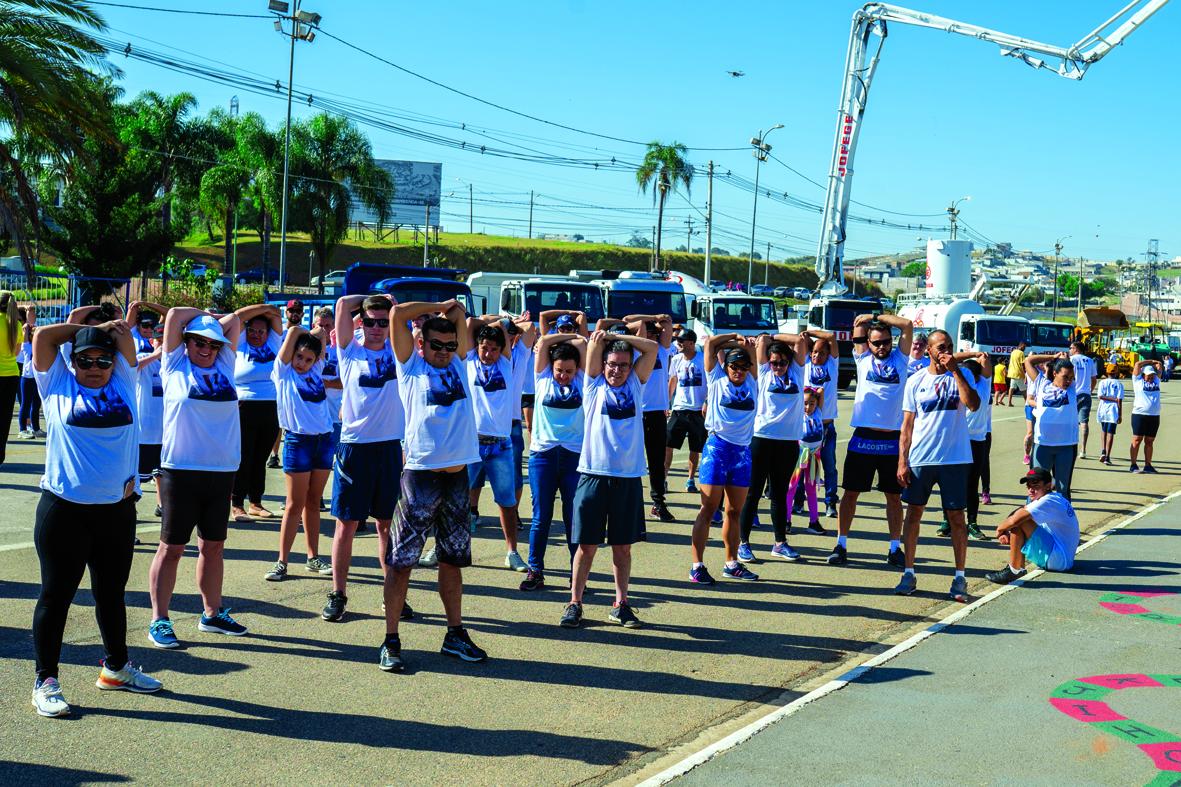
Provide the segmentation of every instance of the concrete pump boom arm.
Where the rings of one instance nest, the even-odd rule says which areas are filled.
[[[1049,69],[1066,78],[1080,80],[1090,65],[1101,60],[1170,0],[1134,0],[1070,47],[1057,46],[922,12],[882,3],[868,3],[854,13],[845,67],[845,72],[816,261],[820,293],[827,295],[840,295],[846,290],[843,281],[843,254],[853,171],[853,161],[868,93],[887,33],[887,22],[894,22],[967,36],[997,44],[1002,55],[1016,58],[1036,69]],[[878,44],[867,64],[870,40],[873,33],[879,36]]]

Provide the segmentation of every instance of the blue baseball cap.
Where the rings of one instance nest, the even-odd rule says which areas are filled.
[[[563,314],[556,319],[555,326],[556,329],[560,329],[564,327],[569,327],[574,328],[576,325],[574,318],[568,314]]]

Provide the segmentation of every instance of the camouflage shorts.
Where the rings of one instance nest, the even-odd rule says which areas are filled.
[[[416,565],[430,534],[435,534],[438,561],[457,567],[471,566],[471,538],[469,528],[469,511],[468,473],[462,471],[453,473],[418,470],[404,470],[401,475],[401,495],[396,508],[391,529],[390,547],[384,561],[393,568],[408,568]]]

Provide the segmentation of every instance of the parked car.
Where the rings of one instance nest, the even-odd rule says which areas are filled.
[[[896,307],[894,301],[890,298],[886,297],[882,297],[880,300],[882,307],[886,309],[892,310]]]
[[[774,287],[773,296],[777,298],[784,298],[791,297],[792,289],[785,286]]]
[[[339,287],[343,285],[346,272],[342,270],[328,272],[324,277],[324,287]],[[319,286],[321,277],[316,276],[310,279],[309,286]]]
[[[773,289],[767,285],[763,284],[752,284],[750,291],[750,295],[769,296],[773,293]]]
[[[792,297],[801,300],[810,300],[812,295],[812,291],[803,287],[797,287],[792,290]]]
[[[261,283],[264,281],[263,268],[260,266],[255,268],[244,270],[239,270],[235,277],[235,283],[243,284],[252,283]],[[273,285],[277,283],[278,270],[276,266],[268,269],[268,283]]]

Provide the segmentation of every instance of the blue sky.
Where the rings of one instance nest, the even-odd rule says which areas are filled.
[[[856,165],[853,199],[875,207],[854,207],[861,215],[940,214],[951,200],[971,194],[960,217],[983,236],[1042,252],[1066,235],[1064,254],[1106,259],[1138,256],[1155,237],[1169,257],[1181,254],[1176,191],[1181,169],[1174,142],[1181,119],[1169,50],[1177,45],[1181,2],[1163,10],[1077,83],[1000,56],[992,43],[892,24],[869,100]],[[819,183],[827,173],[853,1],[833,0],[746,5],[688,2],[391,3],[365,0],[306,0],[305,7],[323,13],[323,30],[437,81],[528,114],[621,139],[679,141],[696,148],[742,148],[760,129],[785,124],[767,138],[777,158]],[[656,223],[651,198],[638,193],[632,172],[568,168],[482,156],[363,126],[378,157],[443,162],[444,228],[467,231],[469,182],[474,188],[476,231],[525,235],[530,190],[536,191],[535,230],[619,241]],[[430,85],[323,36],[297,47],[295,87],[418,118],[404,124],[488,145],[488,135],[539,151],[581,158],[639,160],[643,147],[567,131],[510,114]],[[190,16],[97,5],[115,39],[193,60],[204,58],[286,83],[288,45],[267,20]],[[921,10],[1056,44],[1071,44],[1116,10],[1124,0],[1043,0],[1039,2],[915,0]],[[286,103],[277,96],[259,96],[115,55],[128,96],[145,89],[193,92],[204,111],[240,94],[241,107],[281,124]],[[774,257],[815,253],[819,214],[760,198],[755,248]],[[698,231],[706,199],[705,162],[753,180],[755,161],[749,149],[711,152],[694,148],[689,159],[701,167],[688,199],[673,197],[666,212],[666,249],[685,243],[688,217]],[[715,245],[745,254],[750,238],[751,194],[719,181],[715,186]],[[940,235],[947,222],[938,218],[900,220],[939,226],[936,233],[849,225],[849,257],[917,248],[920,236]],[[761,186],[822,204],[825,192],[774,160],[762,165]],[[266,0],[206,0],[200,4],[161,0],[123,0],[136,5],[265,14]],[[296,117],[317,111],[296,103]]]

